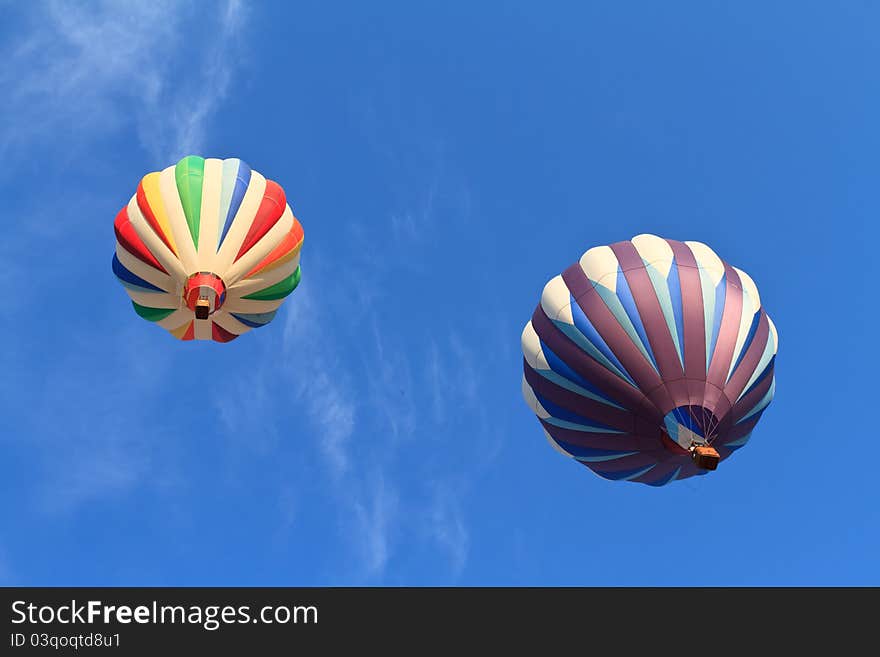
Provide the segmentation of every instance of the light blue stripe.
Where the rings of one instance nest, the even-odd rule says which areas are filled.
[[[617,472],[603,472],[596,470],[597,474],[607,479],[623,481],[628,481],[640,477],[655,467],[656,463],[652,465],[636,470]]]
[[[714,351],[719,333],[726,299],[726,293],[727,279],[725,273],[721,280],[715,288],[715,299],[713,324],[710,347],[709,351],[710,355],[710,365],[712,356],[714,356]]]
[[[240,313],[229,313],[239,321],[247,326],[254,328],[262,327],[270,322],[274,318],[278,311],[270,311],[272,312],[260,313],[252,313],[248,314]]]
[[[552,416],[545,418],[540,418],[544,421],[554,426],[580,432],[591,433],[614,434],[622,434],[626,432],[608,428],[603,428],[562,420]]]
[[[562,386],[570,389],[569,385],[574,387],[578,393],[605,404],[619,408],[623,408],[605,395],[596,387],[573,370],[541,340],[540,345],[545,358],[556,376],[552,377],[545,375],[546,370],[536,370],[545,377],[555,382],[559,379],[567,380],[568,385]]]
[[[617,286],[616,291],[618,298],[628,317],[637,332],[651,363],[659,375],[659,369],[643,324],[641,319],[633,296],[622,270],[618,269]]]
[[[582,337],[578,342],[589,354],[623,379],[636,386],[635,382],[630,376],[574,299],[570,297],[572,316],[574,323],[573,330]],[[556,322],[562,328],[568,324]]]
[[[760,320],[760,309],[754,314],[753,319],[746,338],[736,359],[733,366],[731,368],[727,380],[728,382],[738,367],[748,350],[752,342],[757,331]]]
[[[673,258],[670,274],[667,280],[675,322],[677,333],[679,352],[682,359],[682,366],[684,367],[683,357],[684,349],[683,306],[681,285],[678,268],[676,261]]]
[[[680,347],[679,342],[668,284],[661,272],[651,265],[645,262],[645,269],[649,276],[664,317],[669,333],[671,337],[681,364],[683,369],[683,359]]]
[[[730,450],[738,449],[746,444],[749,440],[751,436],[751,432],[742,437],[728,443],[724,444],[724,447]]]
[[[219,235],[217,245],[218,252],[235,218],[251,179],[251,168],[241,160],[235,159],[226,159],[223,163],[220,212],[219,216],[225,218],[222,230]]]
[[[762,411],[769,405],[773,398],[775,393],[775,376],[768,390],[758,403],[745,415],[735,424],[739,424],[746,421],[758,413]]]

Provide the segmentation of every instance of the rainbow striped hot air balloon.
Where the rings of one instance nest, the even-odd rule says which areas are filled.
[[[296,288],[300,279],[299,257],[304,235],[302,227],[293,214],[282,188],[237,159],[206,159],[190,155],[162,171],[149,173],[142,179],[128,205],[118,213],[114,225],[117,241],[112,269],[128,293],[138,315],[165,328],[178,339],[227,342],[256,327],[270,323],[284,299]]]
[[[774,365],[778,339],[774,325],[762,307],[757,288],[748,274],[724,262],[704,243],[667,240],[651,235],[640,235],[630,240],[588,250],[579,261],[546,284],[539,305],[521,335],[524,358],[523,393],[554,447],[606,479],[635,481],[656,486],[706,472],[744,445],[775,392]]]

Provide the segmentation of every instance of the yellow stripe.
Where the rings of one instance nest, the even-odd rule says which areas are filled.
[[[258,274],[264,274],[282,265],[291,261],[299,255],[303,244],[303,240],[302,238],[299,243],[285,255],[273,262],[254,273],[254,277]]]
[[[168,331],[175,337],[182,340],[191,322],[192,321],[188,321],[176,329]]]
[[[147,201],[162,231],[174,250],[175,254],[179,254],[179,250],[176,244],[159,187],[160,181],[160,172],[153,172],[148,174],[143,178],[142,182]]]

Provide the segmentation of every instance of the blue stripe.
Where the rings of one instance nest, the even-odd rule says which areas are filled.
[[[689,410],[685,408],[677,409],[676,408],[675,415],[681,425],[695,433],[702,435],[703,432],[696,419],[692,415]]]
[[[573,322],[575,326],[599,352],[607,358],[632,385],[636,386],[634,381],[589,320],[579,305],[573,297],[570,297]]]
[[[663,486],[671,482],[680,473],[681,467],[675,469],[667,475],[659,479],[645,483],[652,486],[659,487]]]
[[[586,447],[570,443],[556,439],[554,439],[563,449],[574,457],[578,459],[598,461],[607,461],[637,453],[634,451],[605,450]]]
[[[620,433],[620,431],[606,425],[595,420],[590,419],[557,405],[535,392],[535,397],[544,409],[550,413],[552,417],[558,419],[589,427],[606,430],[609,432]]]
[[[731,452],[739,449],[745,446],[749,440],[751,435],[751,431],[750,433],[744,436],[733,441],[729,444],[722,445],[727,449],[731,451]]]
[[[541,340],[540,345],[546,360],[553,371],[570,381],[612,404],[617,403],[593,384],[586,380],[573,370],[563,361]]]
[[[258,313],[244,314],[230,313],[234,318],[243,324],[252,328],[262,327],[271,321],[276,315],[277,311],[272,311],[267,313]]]
[[[247,190],[251,177],[251,168],[244,161],[239,161],[239,167],[231,200],[218,246],[218,250],[222,244],[230,228]]]
[[[672,307],[677,333],[679,349],[681,356],[683,367],[684,351],[683,307],[681,286],[677,263],[674,258],[673,260],[669,275],[667,279],[667,283],[670,294]]]
[[[754,389],[761,384],[762,381],[767,377],[769,373],[773,371],[773,367],[775,360],[776,356],[774,355],[770,360],[764,370],[754,382],[740,397],[740,398],[744,397],[748,394]]]
[[[749,331],[740,353],[738,356],[734,366],[731,370],[729,375],[727,381],[732,377],[745,355],[755,336],[760,320],[760,309],[754,315]]]
[[[593,470],[598,474],[604,478],[611,480],[620,480],[638,476],[645,473],[655,466],[651,465],[652,466],[642,467],[630,470],[613,472],[605,472]]]
[[[720,328],[726,297],[726,272],[715,289],[715,302],[713,324],[709,353],[710,355],[710,363],[713,356],[716,343]]]
[[[616,293],[626,313],[636,330],[646,350],[650,357],[655,370],[659,371],[659,367],[654,356],[652,349],[638,311],[635,301],[622,270],[618,267],[618,272],[616,289]]]
[[[124,283],[142,288],[148,291],[162,292],[166,291],[141,278],[126,268],[119,260],[116,254],[114,253],[112,265],[112,269],[115,275]]]

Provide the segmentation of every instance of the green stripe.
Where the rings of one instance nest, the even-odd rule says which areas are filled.
[[[141,317],[152,322],[157,322],[163,320],[175,311],[175,309],[171,309],[157,308],[142,306],[133,301],[131,302],[137,314]]]
[[[298,268],[288,277],[271,286],[242,297],[243,299],[267,301],[281,299],[287,296],[298,286],[301,276],[300,267],[296,267]]]
[[[187,156],[179,161],[175,168],[176,184],[186,219],[195,247],[198,248],[203,179],[204,175],[204,159],[197,156]]]

